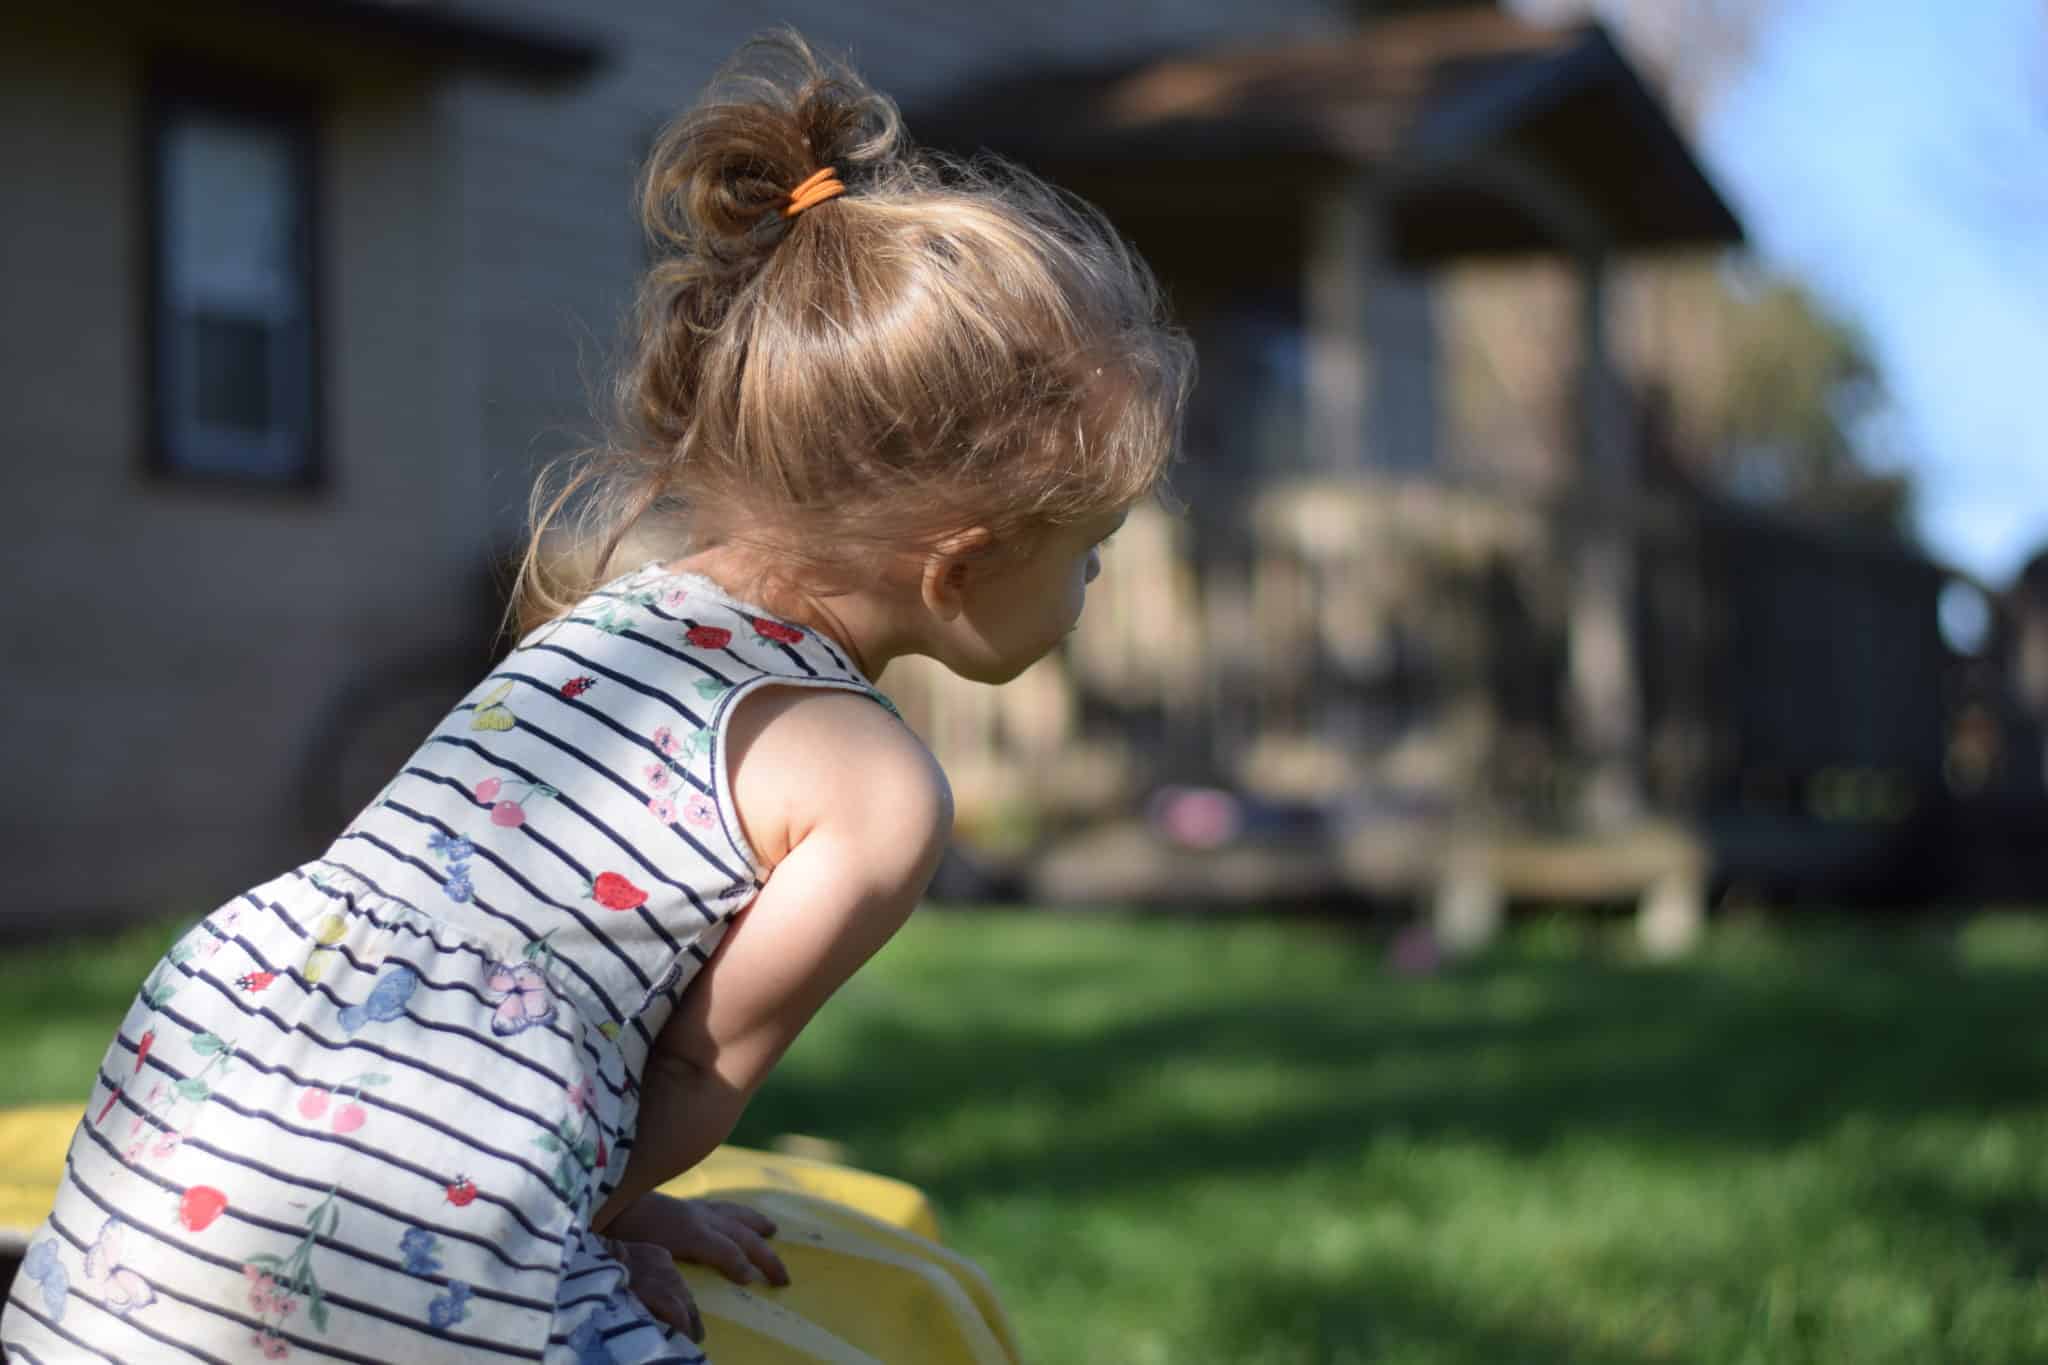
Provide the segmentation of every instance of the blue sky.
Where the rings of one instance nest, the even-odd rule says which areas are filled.
[[[1920,492],[1920,531],[1935,554],[2002,586],[2031,552],[2048,545],[2048,8],[2038,0],[1783,0],[1759,34],[1749,61],[1710,108],[1701,131],[1703,154],[1742,214],[1765,261],[1803,280],[1839,315],[1861,329],[1895,399]]]

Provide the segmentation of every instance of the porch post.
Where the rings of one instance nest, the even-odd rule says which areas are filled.
[[[1376,201],[1368,177],[1355,171],[1325,186],[1309,201],[1306,261],[1302,281],[1306,360],[1304,426],[1310,467],[1322,472],[1357,470],[1364,462],[1371,357],[1368,342],[1368,304],[1380,248]]]
[[[1577,533],[1572,551],[1568,689],[1574,737],[1589,773],[1581,811],[1593,828],[1613,828],[1637,816],[1643,807],[1638,772],[1641,720],[1633,610],[1636,594],[1635,467],[1609,350],[1607,254],[1595,247],[1579,256],[1582,358],[1579,403],[1580,504]]]

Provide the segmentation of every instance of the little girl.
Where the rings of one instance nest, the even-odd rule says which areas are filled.
[[[102,1064],[52,1214],[30,1243],[0,1327],[8,1361],[103,1360],[698,1362],[701,1331],[671,1255],[781,1283],[768,1221],[746,1209],[651,1194],[725,1140],[749,1098],[813,1013],[905,921],[942,855],[952,814],[945,776],[872,682],[895,657],[921,654],[976,682],[1008,681],[1074,628],[1102,541],[1155,485],[1171,453],[1192,361],[1141,265],[1094,212],[1015,169],[945,162],[909,147],[891,102],[786,35],[753,45],[659,141],[643,174],[642,215],[661,252],[645,277],[615,436],[537,516],[519,587],[530,630],[320,858],[247,891],[182,936],[148,977]],[[574,505],[592,573],[576,582],[543,567],[541,536]],[[671,554],[620,574],[613,560],[628,533]]]

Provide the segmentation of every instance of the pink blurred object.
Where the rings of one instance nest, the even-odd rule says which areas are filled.
[[[1230,793],[1214,788],[1188,787],[1166,787],[1152,799],[1150,814],[1156,826],[1167,838],[1185,847],[1204,849],[1219,847],[1232,841],[1243,830],[1242,804]]]
[[[1401,975],[1424,976],[1434,974],[1442,966],[1442,954],[1430,928],[1425,925],[1414,925],[1400,931],[1395,937],[1390,948],[1388,962],[1391,969]]]

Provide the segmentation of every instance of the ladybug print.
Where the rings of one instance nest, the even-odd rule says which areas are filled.
[[[685,634],[686,641],[694,647],[714,650],[723,649],[731,643],[732,631],[721,627],[700,625],[690,628]]]
[[[648,898],[648,892],[636,886],[627,878],[614,872],[604,872],[596,878],[587,894],[609,909],[621,911],[634,909],[645,903]]]
[[[246,992],[255,993],[265,989],[275,980],[277,973],[269,970],[260,970],[245,974],[237,979],[236,985]]]
[[[597,679],[587,676],[579,676],[570,679],[562,684],[559,689],[560,695],[568,699],[576,699],[596,685]]]
[[[765,639],[787,645],[796,644],[804,638],[803,631],[782,623],[764,618],[754,618],[753,623],[757,634]]]
[[[458,1175],[445,1188],[445,1201],[459,1207],[469,1205],[476,1197],[477,1191],[474,1182],[464,1175]]]

